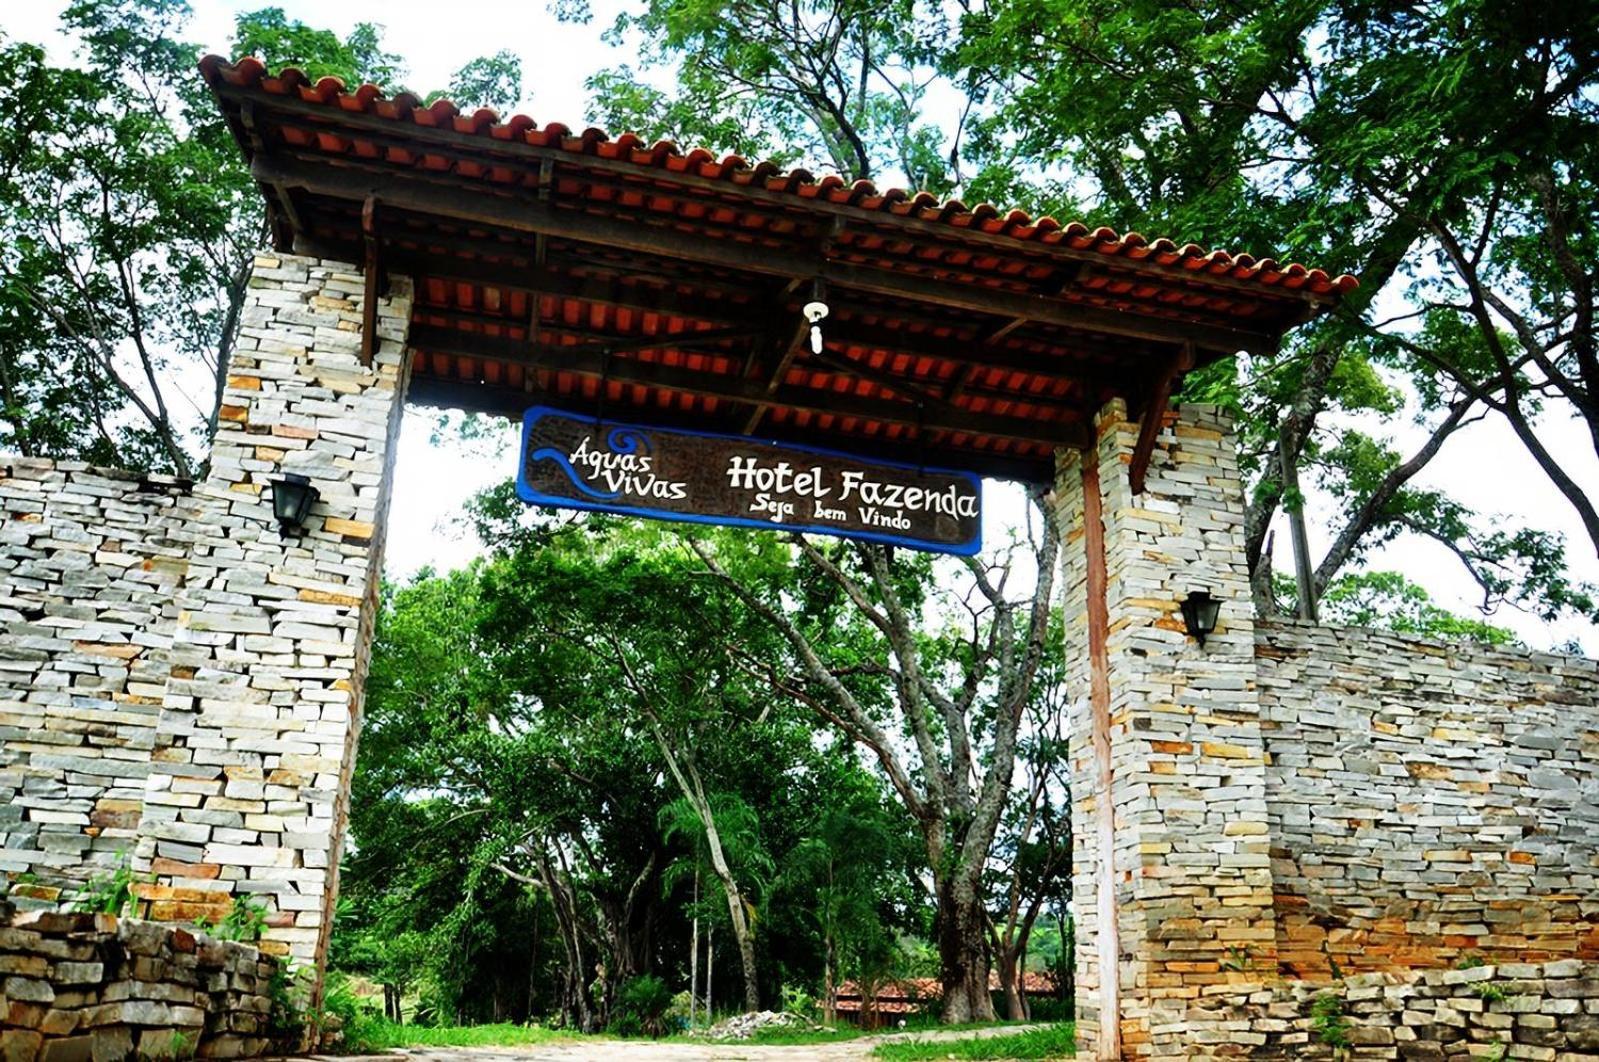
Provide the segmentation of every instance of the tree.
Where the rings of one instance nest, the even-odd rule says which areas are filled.
[[[0,447],[32,456],[82,459],[98,464],[198,476],[216,419],[255,252],[267,238],[263,204],[235,142],[196,68],[201,49],[184,40],[190,10],[184,0],[74,0],[61,18],[81,47],[77,66],[52,67],[39,46],[0,40],[0,242],[8,251],[0,265]],[[346,38],[287,18],[279,7],[238,14],[233,47],[275,66],[296,65],[311,76],[396,85],[404,74],[397,57],[383,50],[379,28],[361,23]],[[452,86],[476,102],[500,103],[521,93],[515,62],[503,54],[463,66]]]
[[[1594,251],[1595,26],[1583,10],[1532,4],[1207,3],[1171,5],[1152,0],[962,0],[953,31],[942,8],[911,4],[887,10],[834,3],[727,10],[695,0],[644,0],[611,30],[642,41],[649,64],[674,68],[675,91],[654,89],[624,68],[591,81],[595,109],[609,124],[868,177],[896,171],[912,185],[1196,240],[1213,246],[1278,249],[1363,279],[1337,316],[1299,331],[1278,359],[1227,359],[1189,378],[1186,397],[1226,404],[1239,420],[1242,463],[1251,480],[1245,539],[1259,611],[1275,610],[1271,524],[1286,502],[1280,471],[1284,455],[1335,504],[1326,552],[1312,561],[1317,595],[1377,547],[1401,535],[1428,539],[1453,552],[1487,596],[1544,616],[1596,614],[1595,592],[1568,575],[1560,536],[1469,510],[1423,480],[1426,468],[1459,432],[1490,416],[1508,424],[1593,537],[1599,523],[1572,470],[1578,454],[1552,453],[1538,432],[1539,419],[1575,415],[1594,427],[1593,276],[1581,267]],[[1407,451],[1396,442],[1387,422],[1408,412],[1421,432]],[[944,107],[943,127],[927,121],[930,101]]]
[[[348,85],[370,83],[398,88],[404,76],[404,68],[400,56],[383,50],[380,26],[364,22],[356,24],[348,36],[342,39],[335,33],[288,18],[282,8],[266,7],[253,12],[242,13],[236,17],[234,40],[236,54],[255,56],[272,70],[288,67],[298,68],[314,81],[329,76],[340,78]]]
[[[836,1023],[838,987],[846,979],[853,979],[865,994],[894,948],[896,930],[908,928],[906,914],[918,905],[908,891],[912,878],[904,872],[907,836],[902,811],[886,802],[879,781],[864,772],[847,747],[824,760],[811,810],[799,841],[785,852],[767,906],[802,922],[820,937],[822,957],[820,1004],[824,1025]]]
[[[1425,536],[1453,551],[1492,600],[1505,598],[1548,617],[1567,611],[1593,615],[1593,595],[1565,576],[1559,537],[1475,515],[1417,479],[1451,437],[1486,414],[1503,417],[1599,543],[1593,507],[1571,479],[1571,455],[1551,455],[1537,436],[1537,414],[1575,413],[1591,422],[1592,276],[1572,266],[1594,239],[1593,153],[1596,28],[1586,12],[1530,4],[1313,2],[1266,5],[999,1],[964,4],[960,42],[944,59],[945,71],[990,93],[986,139],[1039,165],[1066,167],[1097,218],[1226,246],[1289,247],[1327,267],[1359,273],[1363,284],[1336,318],[1300,332],[1284,358],[1247,364],[1241,389],[1226,363],[1190,382],[1191,393],[1224,401],[1241,415],[1244,463],[1254,479],[1245,530],[1260,611],[1272,611],[1270,521],[1285,501],[1279,472],[1283,447],[1339,503],[1329,549],[1314,567],[1318,594],[1373,547],[1402,534]],[[1373,426],[1409,402],[1426,430],[1415,450],[1403,454]],[[1399,311],[1372,319],[1384,291],[1405,300]]]
[[[1354,627],[1371,627],[1436,639],[1474,641],[1489,645],[1513,645],[1518,643],[1512,631],[1476,618],[1459,616],[1437,606],[1423,588],[1395,572],[1367,571],[1343,576],[1333,583],[1323,599],[1323,617],[1329,621]]]
[[[555,1008],[571,1026],[591,1031],[605,1026],[619,982],[648,968],[664,848],[654,822],[669,797],[660,782],[651,741],[620,724],[605,690],[592,687],[586,661],[563,644],[501,637],[484,586],[496,574],[482,564],[441,578],[425,575],[407,587],[389,591],[377,628],[366,719],[353,792],[351,828],[358,846],[351,864],[352,895],[404,896],[403,882],[446,876],[454,891],[383,925],[391,934],[409,926],[434,933],[433,976],[457,1009],[471,1005],[473,985],[486,974],[497,998],[511,993],[471,957],[491,952],[518,957],[499,966],[537,976],[527,939],[513,929],[550,911],[560,956]],[[440,862],[427,842],[438,831],[449,838],[456,854]],[[520,899],[516,922],[498,930],[492,915]]]
[[[951,187],[950,164],[942,148],[943,134],[923,119],[927,91],[937,74],[925,61],[933,54],[929,44],[949,31],[941,15],[904,0],[888,5],[839,0],[788,4],[765,0],[752,4],[728,5],[700,0],[647,0],[639,11],[622,13],[608,32],[609,40],[638,39],[644,67],[673,66],[675,95],[651,87],[628,66],[603,72],[589,81],[596,116],[614,128],[713,145],[742,153],[824,166],[850,179],[868,179],[898,168],[920,187],[946,191]],[[568,17],[588,17],[586,3],[567,10]]]
[[[514,549],[491,574],[486,590],[501,637],[527,637],[530,632],[566,647],[580,659],[585,682],[605,692],[587,697],[596,709],[631,722],[652,738],[659,761],[685,805],[697,815],[710,870],[725,894],[730,926],[739,949],[746,1009],[759,1010],[760,997],[749,881],[736,872],[738,863],[753,867],[752,852],[733,852],[718,823],[715,772],[727,770],[726,761],[783,739],[787,719],[772,716],[755,683],[733,663],[720,639],[685,638],[685,629],[722,632],[734,629],[739,617],[715,583],[704,578],[672,533],[658,525],[594,520],[549,540],[539,550]]]
[[[985,558],[964,558],[965,593],[937,589],[927,555],[892,560],[883,546],[861,542],[816,544],[800,535],[789,540],[804,562],[791,569],[797,576],[754,585],[736,560],[735,541],[689,540],[704,565],[789,644],[788,660],[745,650],[738,655],[777,692],[813,709],[874,757],[921,833],[933,882],[945,1022],[993,1020],[983,874],[1010,796],[1021,724],[1044,658],[1057,555],[1057,537],[1043,520],[1026,541]],[[1025,554],[1034,581],[1030,595],[1014,592],[1019,555]],[[1033,498],[1042,518],[1042,498]]]
[[[0,56],[0,242],[9,249],[0,267],[0,386],[4,391],[6,444],[26,454],[85,457],[101,462],[195,475],[195,445],[213,425],[228,354],[238,323],[252,250],[261,240],[263,213],[237,151],[193,70],[199,50],[176,39],[187,10],[175,0],[138,4],[116,0],[83,0],[68,7],[62,18],[83,44],[82,69],[53,69],[30,44],[10,45]]]
[[[1026,967],[1034,926],[1048,906],[1063,911],[1070,898],[1072,854],[1071,812],[1068,782],[1067,696],[1064,628],[1058,610],[1052,618],[1045,657],[1027,713],[1025,730],[1018,743],[1019,797],[1007,809],[994,845],[989,888],[991,897],[990,938],[1009,1020],[1027,1020]]]
[[[523,97],[521,59],[513,52],[502,50],[491,56],[479,57],[471,60],[455,72],[445,93],[436,95],[445,95],[463,111],[479,108],[488,108],[506,112],[516,107]]]

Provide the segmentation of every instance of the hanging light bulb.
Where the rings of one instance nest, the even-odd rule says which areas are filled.
[[[813,354],[821,354],[823,350],[823,340],[820,321],[828,316],[829,308],[823,301],[813,301],[806,304],[802,310],[804,317],[811,323],[810,334],[810,343]]]

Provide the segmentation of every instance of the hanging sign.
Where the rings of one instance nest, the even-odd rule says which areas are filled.
[[[844,536],[961,555],[977,554],[981,543],[981,481],[976,475],[863,458],[838,452],[739,436],[662,429],[594,420],[543,406],[526,411],[517,491],[526,503],[681,521],[788,530]]]

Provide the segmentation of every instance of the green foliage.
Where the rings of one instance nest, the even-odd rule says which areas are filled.
[[[194,1057],[198,1043],[180,1030],[152,1030],[141,1035],[138,1057],[145,1062],[183,1062]]]
[[[236,54],[257,56],[273,71],[290,66],[298,68],[314,81],[327,76],[338,77],[352,88],[363,83],[372,83],[394,91],[400,90],[405,69],[399,56],[384,50],[381,43],[381,27],[371,23],[358,23],[346,37],[289,18],[281,7],[268,7],[238,14],[235,18],[234,39]]]
[[[135,911],[138,899],[134,888],[139,884],[154,881],[153,875],[136,873],[132,870],[128,857],[124,855],[115,868],[108,872],[93,874],[77,897],[69,905],[70,909],[77,912],[113,915],[120,917],[130,915]]]
[[[873,1057],[891,1062],[919,1062],[923,1060],[962,1059],[1055,1059],[1071,1057],[1075,1054],[1075,1026],[1067,1022],[1045,1028],[1013,1034],[964,1039],[911,1040],[879,1044],[873,1050]]]
[[[1350,1024],[1343,1012],[1343,999],[1337,992],[1325,992],[1314,997],[1311,1008],[1311,1031],[1318,1041],[1337,1050],[1347,1049],[1352,1045],[1349,1036]]]
[[[443,1026],[400,1025],[381,1019],[375,1019],[363,1027],[362,1038],[358,1041],[346,1040],[351,1051],[376,1052],[412,1047],[505,1047],[550,1044],[567,1039],[567,1035],[535,1025],[521,1025],[510,1023],[489,1023],[466,1026],[447,1025]]]
[[[610,1031],[623,1036],[645,1035],[657,1039],[667,1034],[667,1015],[673,1004],[673,993],[665,981],[656,975],[646,974],[631,978],[622,986]]]
[[[235,897],[228,913],[215,926],[203,919],[197,924],[218,939],[254,943],[259,941],[265,929],[268,910],[264,903],[247,895],[240,895]]]
[[[0,269],[0,446],[38,456],[81,457],[101,463],[193,473],[195,443],[204,438],[209,409],[190,417],[173,377],[215,365],[231,342],[251,251],[262,240],[262,205],[220,115],[194,70],[199,49],[181,41],[188,8],[175,0],[78,0],[63,12],[63,27],[81,43],[79,66],[49,66],[42,50],[26,43],[0,46],[0,221],[0,244],[8,248]]]
[[[1471,982],[1471,990],[1477,997],[1487,1003],[1501,1002],[1507,998],[1507,993],[1502,985],[1491,981]]]
[[[1488,645],[1518,645],[1514,632],[1479,619],[1454,614],[1434,604],[1425,590],[1396,572],[1364,571],[1343,576],[1328,588],[1320,603],[1320,617],[1324,622],[1361,627],[1370,627],[1443,640],[1473,641]],[[1284,587],[1291,594],[1291,581],[1283,580]]]
[[[267,1025],[267,1035],[273,1042],[297,1046],[303,1041],[314,1016],[308,1006],[312,991],[313,970],[280,961],[268,984],[268,996],[270,1003]]]
[[[184,0],[73,0],[61,14],[61,27],[77,46],[75,63],[57,67],[37,45],[0,38],[0,280],[0,451],[197,476],[215,419],[255,250],[268,242],[262,198],[238,147],[196,66],[202,51],[187,39],[191,12]],[[383,49],[378,27],[362,23],[344,37],[288,18],[281,7],[237,13],[232,55],[255,54],[273,67],[296,65],[313,78],[336,75],[350,85],[371,79],[397,90],[403,72],[397,57]],[[466,64],[451,85],[470,103],[500,103],[521,93],[516,62],[503,54]]]
[[[1541,614],[1593,615],[1592,592],[1565,577],[1560,543],[1536,529],[1470,512],[1414,484],[1438,447],[1399,450],[1387,420],[1403,413],[1445,446],[1456,431],[1485,414],[1506,416],[1536,457],[1538,433],[1525,418],[1569,401],[1568,412],[1599,408],[1575,375],[1593,341],[1580,322],[1593,312],[1592,284],[1579,269],[1553,266],[1550,241],[1593,247],[1594,123],[1593,21],[1568,11],[1528,14],[1486,2],[1424,3],[1399,7],[1322,0],[1265,5],[1126,3],[1116,0],[995,0],[963,7],[961,30],[944,68],[985,92],[976,125],[1035,166],[1064,168],[1094,221],[1226,247],[1265,248],[1361,275],[1362,284],[1338,313],[1294,334],[1282,357],[1244,361],[1240,388],[1224,363],[1189,378],[1186,397],[1219,402],[1239,416],[1243,467],[1253,480],[1249,550],[1253,564],[1280,503],[1276,439],[1285,422],[1302,434],[1304,480],[1332,496],[1331,550],[1317,563],[1325,585],[1371,548],[1400,534],[1430,538],[1454,549],[1491,604],[1504,597]],[[1403,307],[1377,323],[1368,311],[1381,291]],[[1549,473],[1597,536],[1583,496]],[[1473,289],[1495,301],[1493,313],[1473,310]],[[1577,454],[1544,455],[1548,466],[1570,465]]]
[[[480,108],[490,108],[506,114],[523,98],[521,60],[514,52],[502,50],[493,55],[475,58],[464,65],[453,75],[445,95],[461,109],[468,112]]]
[[[384,1032],[382,1019],[371,1005],[360,998],[351,979],[344,971],[330,968],[324,979],[321,1023],[324,1029],[336,1028],[342,1036],[342,1049],[355,1053],[367,1053],[383,1049]]]
[[[589,81],[595,115],[615,128],[686,140],[744,154],[821,164],[852,178],[871,177],[881,170],[902,169],[917,186],[939,190],[951,188],[951,163],[942,132],[925,120],[933,41],[950,29],[941,14],[904,0],[888,6],[861,3],[780,5],[771,0],[735,6],[696,0],[649,0],[638,9],[620,14],[606,39],[637,44],[644,68],[672,66],[676,90],[670,94],[652,86],[638,70],[625,66],[602,72]],[[563,9],[568,17],[587,18],[587,4]]]

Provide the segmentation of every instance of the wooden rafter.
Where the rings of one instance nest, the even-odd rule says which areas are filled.
[[[777,392],[794,361],[805,347],[809,339],[811,324],[800,315],[796,315],[789,330],[779,328],[771,331],[772,340],[766,347],[768,354],[766,358],[757,360],[758,370],[762,360],[770,362],[765,368],[765,380],[759,392],[764,400],[755,404],[742,428],[742,434],[750,435],[755,432],[770,405],[769,399]],[[819,280],[811,284],[811,298],[815,301],[826,301],[826,283]]]
[[[740,375],[751,374],[752,348],[773,349],[782,341],[752,322],[741,327],[649,334],[623,333],[542,320],[534,329],[537,335],[570,337],[596,351],[671,349],[679,352],[741,360]],[[820,356],[806,354],[806,362],[875,383],[911,401],[934,405],[956,406],[931,390],[931,382],[877,368],[860,359],[826,349]],[[527,324],[520,318],[471,312],[419,303],[413,310],[413,320],[420,324],[448,327],[470,335],[506,336]],[[1074,365],[1061,368],[1056,381],[1069,383],[1072,408],[1098,408],[1100,391],[1113,389],[1118,370],[1109,367]],[[971,385],[962,394],[991,401],[1021,401],[1048,406],[1062,404],[1065,396]],[[890,354],[892,359],[925,358],[948,360],[973,358],[970,346],[950,341],[948,347],[920,351],[899,349]],[[1015,363],[1016,370],[1036,375],[1044,371],[1034,359],[1015,354],[1001,364]],[[880,347],[877,341],[861,343],[853,333],[832,345]],[[737,348],[737,340],[750,335],[756,338],[741,354]],[[537,351],[529,344],[529,363],[536,359]],[[837,329],[827,331],[830,344]],[[559,349],[570,349],[571,344],[562,344]]]
[[[520,418],[529,405],[548,400],[576,412],[599,413],[597,402],[586,405],[574,396],[552,396],[532,384],[522,387],[416,375],[408,387],[407,402]],[[1027,457],[984,451],[927,445],[921,455],[928,467],[962,469],[1025,483],[1048,484],[1053,478],[1054,458]],[[682,413],[668,403],[649,410],[648,421],[661,426],[736,433],[744,415],[741,406],[734,420],[708,419],[704,413]],[[769,425],[765,434],[782,441],[837,449],[843,440],[838,434],[797,428],[791,425]],[[871,436],[861,436],[860,445],[869,448],[878,445]],[[621,418],[613,406],[605,411],[608,416]]]
[[[701,322],[769,327],[773,310],[760,311],[759,305],[780,307],[779,313],[798,313],[800,301],[796,293],[804,278],[792,278],[778,293],[760,301],[749,300],[734,284],[694,277],[695,295],[682,294],[668,280],[621,283],[618,265],[603,265],[565,255],[551,257],[544,269],[527,264],[527,247],[487,245],[502,258],[485,259],[485,244],[442,235],[396,232],[391,224],[384,231],[385,258],[394,271],[454,284],[480,284],[508,292],[551,295],[595,305],[685,318]],[[888,312],[883,306],[842,299],[835,291],[825,332],[840,346],[856,346],[955,363],[963,368],[944,396],[951,400],[963,392],[980,369],[990,368],[1088,381],[1109,380],[1112,374],[1089,363],[1013,349],[1006,343],[1032,323],[1024,318],[1012,318],[973,336],[931,334],[933,330],[957,331],[971,327],[944,317],[922,317],[896,308],[893,313],[918,327],[882,327],[869,321]],[[1126,342],[1118,344],[1118,355],[1152,363],[1169,355],[1170,344]],[[1034,341],[1060,350],[1065,338],[1055,332]],[[1092,345],[1085,337],[1080,344],[1084,360],[1094,356]],[[336,248],[315,248],[336,257],[343,252]]]
[[[411,328],[411,345],[421,351],[474,358],[537,369],[557,370],[594,378],[765,407],[780,405],[812,414],[842,417],[858,417],[933,431],[974,435],[1054,446],[1080,447],[1088,442],[1085,421],[1078,410],[1061,410],[1062,420],[1048,421],[955,410],[928,412],[910,403],[791,386],[768,389],[767,381],[696,371],[663,363],[623,357],[610,357],[590,347],[546,347],[535,366],[527,363],[525,345],[505,337],[471,335],[450,329],[419,325]]]

